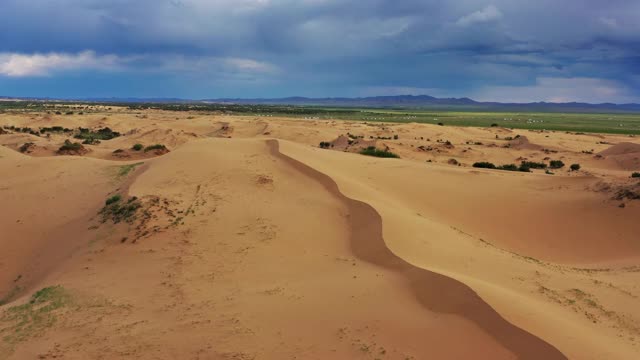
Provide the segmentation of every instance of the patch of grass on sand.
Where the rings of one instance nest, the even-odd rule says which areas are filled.
[[[102,223],[106,222],[109,220],[116,224],[122,222],[132,223],[136,218],[137,211],[142,205],[137,197],[131,197],[126,201],[122,201],[121,195],[114,195],[105,201],[105,205],[99,213],[102,217]]]
[[[373,146],[370,146],[360,151],[360,154],[370,156],[385,158],[398,158],[400,157],[396,154],[389,151],[377,149],[377,148]]]
[[[80,143],[76,142],[72,143],[71,141],[67,140],[65,140],[64,144],[60,147],[58,151],[60,152],[67,151],[79,151],[81,148],[82,150],[82,145]]]
[[[118,169],[118,177],[124,177],[126,176],[133,170],[138,166],[139,166],[145,163],[142,162],[138,162],[140,163],[136,163],[127,165],[119,166]]]
[[[154,144],[156,145],[151,145],[144,148],[144,152],[147,152],[155,150],[165,150],[167,149],[165,145],[161,144]]]
[[[11,307],[5,310],[0,316],[0,335],[3,341],[10,345],[17,343],[39,334],[54,324],[57,320],[56,311],[68,305],[71,301],[71,297],[67,291],[61,286],[50,286],[42,289],[33,294],[30,300],[24,304]]]
[[[110,140],[117,137],[121,136],[121,134],[107,127],[94,131],[86,128],[80,128],[78,133],[74,136],[77,139],[81,139],[85,140],[90,139],[91,141],[98,140]]]

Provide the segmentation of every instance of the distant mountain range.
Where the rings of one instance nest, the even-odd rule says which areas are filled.
[[[292,97],[280,98],[256,98],[252,99],[228,98],[193,100],[174,98],[95,98],[73,99],[31,98],[22,98],[0,97],[1,100],[60,101],[78,101],[120,103],[174,103],[229,104],[258,105],[282,105],[305,106],[385,108],[401,108],[473,111],[508,111],[573,112],[640,112],[640,104],[635,103],[623,104],[604,103],[596,104],[574,102],[562,103],[539,102],[523,103],[480,102],[467,98],[438,98],[426,95],[400,95],[398,96],[380,96],[349,98],[345,97],[325,98]]]

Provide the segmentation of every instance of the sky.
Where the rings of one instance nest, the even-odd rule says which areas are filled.
[[[636,0],[305,0],[0,0],[0,96],[75,98],[102,97],[177,98],[193,99],[303,96],[321,97],[423,94],[441,97],[468,97],[481,101],[530,102],[534,101],[640,103],[640,1]]]

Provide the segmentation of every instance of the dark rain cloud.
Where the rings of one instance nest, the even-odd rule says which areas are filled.
[[[29,55],[55,53],[71,55],[92,52],[94,57],[58,67],[43,65],[31,73],[57,78],[73,76],[73,63],[87,77],[94,71],[116,71],[119,79],[126,72],[165,78],[182,96],[187,84],[198,78],[201,82],[189,96],[295,95],[357,95],[374,90],[396,92],[400,89],[445,95],[482,97],[483,91],[505,98],[516,88],[528,89],[523,95],[531,96],[531,100],[543,100],[548,86],[561,83],[564,89],[574,80],[576,86],[587,82],[600,89],[592,94],[579,95],[582,99],[624,102],[637,99],[640,89],[640,2],[623,0],[569,0],[565,1],[479,0],[436,1],[418,0],[119,0],[2,0],[0,4],[0,52],[7,62],[7,54]],[[20,80],[3,78],[2,58],[0,54],[0,91],[6,91]],[[28,70],[16,69],[25,58],[14,58],[11,68],[3,73],[29,74]],[[137,95],[153,95],[153,91],[141,89]],[[567,97],[566,90],[558,90],[563,99]],[[569,79],[569,83],[547,79]]]

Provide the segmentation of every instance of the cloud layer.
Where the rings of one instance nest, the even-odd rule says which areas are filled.
[[[144,0],[3,0],[0,4],[0,93],[16,95],[90,96],[77,82],[100,78],[116,96],[159,96],[159,83],[174,90],[171,96],[193,97],[306,95],[311,96],[345,96],[369,94],[374,89],[396,93],[400,89],[428,91],[432,94],[448,96],[475,96],[483,99],[535,101],[565,98],[574,100],[623,102],[640,100],[640,2],[627,0],[569,0],[561,2],[544,0],[534,2],[521,0],[456,0],[444,2],[432,0]],[[122,79],[144,79],[149,85],[138,84],[134,87]],[[60,86],[56,94],[36,93],[38,88],[51,93],[54,81]]]

